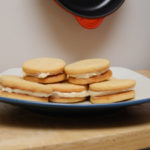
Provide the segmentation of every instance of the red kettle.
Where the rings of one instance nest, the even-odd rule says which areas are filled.
[[[105,16],[106,16],[112,13],[118,9],[123,3],[126,0],[55,0],[59,6],[61,6],[65,10],[70,13],[76,18],[80,25],[84,27],[84,28],[91,29],[97,28],[102,22]]]

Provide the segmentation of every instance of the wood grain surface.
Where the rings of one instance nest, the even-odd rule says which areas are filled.
[[[115,111],[105,113],[93,114],[85,116],[71,116],[51,114],[47,115],[41,115],[37,113],[31,112],[22,108],[19,108],[11,105],[0,103],[0,150],[101,150],[134,150],[139,149],[146,148],[150,147],[150,103],[129,107]],[[145,75],[150,77],[150,71],[138,71]]]

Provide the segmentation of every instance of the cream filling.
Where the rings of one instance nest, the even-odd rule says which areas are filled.
[[[27,91],[18,89],[14,89],[6,87],[0,86],[1,91],[7,92],[9,93],[13,93],[22,94],[38,97],[46,97],[46,98],[51,96],[58,97],[85,97],[89,96],[89,95],[88,91],[84,90],[86,91],[78,92],[72,92],[68,93],[58,92],[56,91],[50,94],[35,92]]]
[[[129,89],[122,90],[114,91],[102,91],[98,92],[90,90],[88,91],[90,96],[96,97],[97,96],[102,96],[106,95],[117,94],[123,92],[127,92],[135,89],[131,88]]]
[[[6,87],[0,86],[1,91],[7,92],[10,93],[14,93],[28,95],[38,97],[46,97],[46,98],[52,95],[50,94],[45,93],[35,92],[27,91],[18,89],[14,89]]]
[[[31,76],[39,78],[45,78],[51,75],[50,73],[41,73],[33,75],[34,74],[28,74],[24,72],[23,73],[24,78],[26,76]]]
[[[94,76],[98,76],[108,71],[108,69],[100,72],[90,73],[77,75],[69,75],[70,77],[79,78],[89,78]]]
[[[89,95],[88,91],[84,90],[86,91],[79,92],[75,92],[65,93],[56,91],[52,93],[52,96],[57,97],[85,97],[89,96]]]
[[[51,75],[50,73],[41,73],[36,76],[39,78],[45,78]]]

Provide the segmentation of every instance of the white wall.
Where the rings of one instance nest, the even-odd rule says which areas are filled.
[[[134,69],[150,69],[150,0],[127,0],[124,4],[118,11],[106,18],[101,26],[94,30],[87,30],[81,27],[71,15],[67,13],[56,5],[53,0],[0,0],[0,67],[0,71],[13,67],[21,66],[23,61],[34,57],[41,57],[45,56],[52,57],[59,57],[65,59],[67,63],[81,59],[96,57],[102,57],[110,59],[112,66],[122,66]]]

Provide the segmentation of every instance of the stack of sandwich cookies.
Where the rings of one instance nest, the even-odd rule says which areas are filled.
[[[109,61],[105,59],[88,59],[80,61],[67,65],[65,68],[65,71],[68,77],[68,80],[70,83],[82,85],[86,85],[88,84],[100,82],[109,79],[112,75],[112,73],[110,69],[109,70],[110,65]]]
[[[52,102],[63,103],[73,103],[80,102],[86,99],[87,96],[89,96],[89,94],[87,90],[87,86],[80,85],[76,85],[69,83],[58,83],[54,84],[51,84],[51,86],[53,90],[52,96],[51,96],[49,100]]]
[[[39,101],[48,102],[48,97],[50,97],[52,93],[52,88],[50,86],[41,84],[28,81],[25,80],[20,77],[16,76],[8,76],[4,75],[6,76],[1,76],[0,79],[1,96],[13,98],[17,99],[21,99],[35,101]]]
[[[90,99],[91,103],[97,104],[98,103],[109,103],[118,102],[126,100],[133,99],[135,96],[134,86],[136,85],[136,81],[135,80],[127,79],[112,79],[114,80],[104,81],[106,82],[95,83],[90,85],[89,88]]]
[[[63,60],[55,58],[35,58],[37,59],[32,59],[25,62],[24,62],[22,67],[24,75],[24,79],[27,80],[34,82],[36,82],[45,84],[52,83],[56,83],[65,80],[66,76],[64,72],[65,62]]]
[[[95,104],[111,103],[123,101],[133,99],[135,96],[134,85],[135,87],[136,82],[135,80],[125,79],[117,79],[112,76],[112,72],[110,69],[110,62],[105,59],[89,59],[83,60],[70,64],[65,67],[65,63],[63,60],[55,58],[38,58],[32,59],[24,62],[22,67],[24,75],[23,77],[13,76],[0,76],[0,96],[12,98],[17,99],[21,99],[33,101],[51,102],[62,103],[74,103],[81,102],[87,99],[92,103]]]

